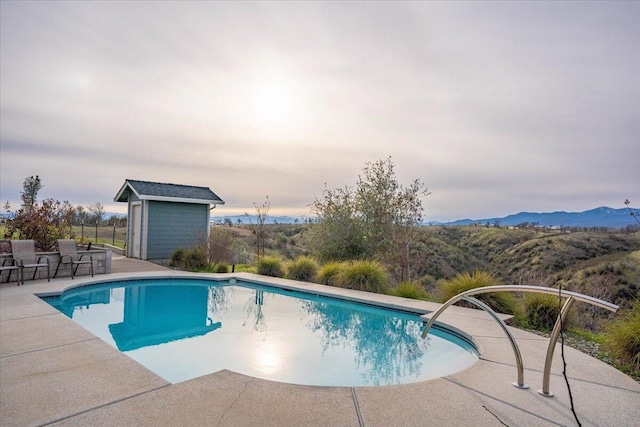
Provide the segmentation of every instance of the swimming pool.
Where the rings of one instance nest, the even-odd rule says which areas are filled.
[[[445,376],[469,367],[479,358],[476,348],[464,339],[440,329],[433,329],[426,340],[420,338],[422,323],[418,315],[273,287],[240,282],[234,283],[197,279],[174,278],[121,281],[72,289],[55,298],[45,298],[47,302],[91,332],[171,383],[176,383],[225,369],[254,377],[295,384],[333,386],[365,386],[410,383]]]

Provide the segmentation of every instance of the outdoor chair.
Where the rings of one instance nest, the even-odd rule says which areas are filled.
[[[16,281],[17,285],[20,285],[20,276],[21,268],[14,259],[6,258],[3,261],[2,266],[0,266],[0,273],[3,271],[8,270],[9,272],[7,279],[7,283],[10,282],[13,270],[16,270]],[[8,266],[6,264],[9,262]]]
[[[71,276],[73,280],[79,266],[84,264],[90,267],[91,276],[94,277],[93,261],[92,256],[88,254],[79,255],[77,251],[76,241],[73,239],[58,239],[57,243],[60,256],[60,260],[54,274],[54,279],[56,276],[60,265],[65,264],[69,264],[71,267]],[[88,259],[84,259],[82,258],[88,257]]]
[[[16,264],[21,269],[20,273],[23,285],[25,275],[24,270],[27,268],[34,268],[34,272],[31,280],[35,280],[37,272],[40,267],[46,267],[47,273],[47,279],[50,283],[50,264],[49,259],[45,256],[37,256],[35,249],[35,244],[34,240],[11,240],[11,246],[12,256]]]

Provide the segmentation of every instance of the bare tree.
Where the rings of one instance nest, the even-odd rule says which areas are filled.
[[[270,208],[270,203],[269,196],[267,195],[264,202],[260,205],[254,204],[256,210],[257,218],[257,226],[255,230],[256,240],[256,253],[257,259],[264,255],[264,251],[266,236],[265,222]]]
[[[625,199],[624,204],[626,205],[630,212],[630,214],[635,220],[639,225],[640,223],[640,214],[636,211],[635,211],[630,207],[630,203],[632,203],[627,199]]]
[[[100,202],[96,202],[96,203],[88,207],[88,210],[92,213],[95,220],[96,224],[100,224],[102,220],[104,213],[104,207]]]

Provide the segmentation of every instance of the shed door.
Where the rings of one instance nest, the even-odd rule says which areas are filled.
[[[133,204],[131,212],[131,244],[132,252],[131,256],[135,258],[140,258],[140,254],[141,242],[140,238],[141,236],[141,204]]]

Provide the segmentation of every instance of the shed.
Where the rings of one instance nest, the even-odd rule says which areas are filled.
[[[128,211],[126,251],[126,257],[163,262],[168,260],[177,248],[191,248],[204,239],[208,242],[210,227],[210,209],[225,202],[207,187],[203,187],[143,181],[127,179],[115,197],[114,202],[128,202]]]

